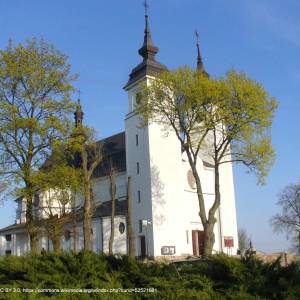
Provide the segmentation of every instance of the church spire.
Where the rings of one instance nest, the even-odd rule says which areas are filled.
[[[197,53],[197,70],[202,73],[206,76],[209,77],[209,75],[205,70],[200,50],[199,39],[199,34],[197,30],[195,32],[196,39]]]
[[[154,46],[151,36],[150,28],[149,23],[148,9],[149,7],[147,1],[145,0],[144,4],[145,10],[145,23],[144,38],[144,42],[142,46],[139,50],[139,54],[143,57],[144,60],[151,59],[151,60],[155,60],[154,56],[156,55],[159,49],[158,48]]]
[[[76,128],[80,127],[82,125],[83,121],[83,117],[84,113],[83,113],[80,101],[80,89],[79,92],[79,96],[77,101],[76,110],[74,113],[75,125]]]
[[[158,52],[159,48],[155,46],[152,40],[149,22],[148,9],[149,7],[147,1],[145,0],[144,4],[145,12],[145,20],[144,39],[142,47],[137,52],[142,56],[143,60],[138,66],[133,69],[129,77],[129,80],[124,88],[126,89],[133,84],[148,75],[153,76],[168,69],[165,66],[156,61],[155,56]]]

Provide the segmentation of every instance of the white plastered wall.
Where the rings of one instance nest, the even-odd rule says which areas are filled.
[[[123,216],[116,216],[114,222],[114,234],[113,249],[113,253],[116,254],[126,254],[127,252],[127,248],[126,227],[126,218]],[[111,218],[109,217],[105,217],[102,219],[103,237],[103,251],[104,253],[108,253],[109,249],[109,241],[111,233]],[[122,234],[119,230],[119,226],[121,222],[125,224],[125,230]]]

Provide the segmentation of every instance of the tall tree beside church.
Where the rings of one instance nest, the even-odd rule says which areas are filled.
[[[143,96],[137,107],[137,112],[143,116],[143,127],[152,122],[163,125],[166,131],[172,129],[175,133],[188,160],[195,180],[199,207],[199,215],[203,226],[205,239],[204,250],[204,255],[211,255],[215,240],[214,227],[216,220],[215,214],[221,203],[220,182],[220,165],[231,162],[240,162],[258,175],[260,182],[262,182],[273,162],[274,154],[271,144],[270,128],[274,111],[276,107],[276,101],[270,97],[261,85],[250,79],[245,74],[232,71],[228,72],[225,78],[213,79],[208,76],[200,62],[196,71],[186,68],[180,68],[176,71],[163,73],[151,81],[149,85],[142,85]],[[215,200],[209,209],[204,200],[202,185],[198,165],[199,158],[205,160],[211,164],[214,169],[215,185]]]
[[[33,200],[36,190],[32,178],[33,173],[40,168],[50,154],[52,145],[62,139],[68,130],[69,115],[73,106],[69,98],[73,89],[72,82],[77,77],[70,74],[70,66],[67,62],[67,57],[43,40],[32,39],[23,45],[13,46],[11,41],[6,50],[0,50],[0,174],[2,182],[8,183],[4,191],[11,196],[15,196],[17,190],[26,198],[27,204],[26,214],[27,226],[30,238],[31,251],[36,253],[38,232],[33,213]]]
[[[111,201],[111,226],[109,244],[109,254],[112,255],[113,253],[114,234],[115,226],[115,222],[116,196],[116,172],[114,168],[113,163],[111,159],[110,158],[108,162],[109,178],[110,191]]]
[[[65,228],[66,224],[73,221],[74,214],[70,213],[75,209],[75,191],[78,192],[81,190],[81,172],[72,166],[72,159],[65,150],[62,144],[59,147],[53,150],[51,155],[41,169],[36,172],[33,181],[38,190],[39,202],[39,209],[45,217],[37,221],[37,225],[44,229],[46,234],[52,242],[54,252],[61,252],[61,237]]]
[[[102,160],[102,146],[94,140],[94,130],[82,124],[84,114],[81,107],[80,102],[78,102],[75,114],[75,128],[68,142],[68,148],[70,152],[74,154],[74,166],[79,169],[82,175],[82,186],[84,202],[83,209],[84,207],[83,222],[84,249],[90,251],[92,250],[92,217],[94,209],[93,198],[93,183],[92,179],[95,170]]]
[[[206,143],[206,147],[204,155],[210,158],[214,168],[215,178],[215,200],[213,206],[210,208],[208,220],[214,220],[210,223],[216,223],[214,216],[221,202],[220,181],[220,172],[224,164],[233,163],[241,163],[250,171],[254,173],[258,179],[258,183],[263,184],[268,173],[274,161],[275,153],[271,144],[271,129],[274,112],[277,106],[276,100],[268,95],[265,89],[258,83],[250,79],[243,73],[238,73],[234,71],[229,71],[224,79],[212,80],[213,86],[213,92],[219,95],[209,94],[206,98],[213,99],[210,106],[204,105],[207,115],[206,126],[210,131]],[[214,242],[213,238],[211,242],[211,248]]]

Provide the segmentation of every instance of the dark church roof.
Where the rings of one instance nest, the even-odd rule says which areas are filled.
[[[109,175],[109,162],[111,161],[112,165],[116,172],[126,172],[126,160],[125,137],[125,132],[122,132],[104,139],[97,142],[101,149],[104,157],[102,161],[99,165],[94,172],[94,177],[101,177]]]
[[[166,66],[163,65],[156,61],[155,56],[158,52],[159,48],[155,46],[152,41],[148,18],[147,11],[145,15],[145,20],[144,41],[142,46],[139,50],[138,53],[142,56],[143,60],[138,66],[134,68],[129,76],[129,80],[124,88],[126,90],[129,86],[148,75],[153,76],[163,71],[167,70]]]
[[[111,216],[112,201],[105,201],[96,208],[93,214],[93,218],[109,216]],[[124,200],[120,201],[116,200],[115,205],[115,215],[126,215],[127,213],[127,201]]]
[[[122,132],[106,138],[98,141],[97,143],[99,143],[102,147],[102,148],[104,155],[110,155],[121,152],[125,151],[125,132]]]
[[[0,233],[8,233],[12,231],[19,230],[19,229],[23,231],[25,228],[26,230],[26,224],[24,223],[20,223],[22,224],[13,224],[8,226],[1,229],[0,228]]]
[[[93,213],[92,218],[96,218],[107,217],[111,216],[112,201],[110,200],[108,201],[103,202],[96,207]],[[115,215],[121,215],[125,216],[127,213],[127,201],[125,200],[120,200],[116,199],[115,204]],[[76,220],[79,221],[83,220],[83,208],[78,208],[77,213]]]

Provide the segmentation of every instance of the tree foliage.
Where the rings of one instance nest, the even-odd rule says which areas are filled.
[[[258,176],[258,180],[261,184],[273,163],[275,154],[271,144],[271,137],[270,132],[274,111],[277,105],[275,99],[270,97],[261,84],[250,79],[243,73],[238,73],[233,70],[229,71],[224,78],[210,78],[203,73],[186,68],[180,68],[172,72],[165,72],[141,86],[142,96],[136,107],[138,113],[142,116],[141,125],[145,126],[153,122],[161,124],[167,133],[170,129],[175,133],[190,164],[196,183],[199,206],[199,215],[204,228],[205,236],[205,254],[210,254],[215,240],[213,230],[216,221],[215,214],[220,205],[221,198],[220,189],[220,169],[223,164],[235,162],[242,163]],[[201,179],[199,175],[198,164],[200,158],[213,166],[215,175],[215,201],[210,208],[206,207],[202,190]]]
[[[29,232],[31,239],[31,248],[35,252],[36,244],[36,231],[33,224],[32,205],[33,196],[36,191],[33,180],[33,173],[39,169],[51,153],[51,147],[65,136],[69,128],[69,116],[73,106],[70,97],[73,90],[72,82],[77,77],[71,74],[70,66],[67,62],[67,57],[43,40],[30,39],[25,45],[20,44],[15,46],[10,42],[6,50],[0,50],[0,173],[2,182],[10,182],[5,191],[10,193],[18,191],[21,196],[25,196],[27,203],[27,208],[26,212]]]
[[[45,216],[38,221],[39,225],[44,229],[46,236],[48,236],[52,242],[54,251],[58,253],[61,249],[61,237],[66,224],[72,222],[77,209],[75,201],[75,194],[82,192],[81,174],[82,175],[81,170],[74,167],[74,157],[65,144],[60,144],[59,147],[54,148],[51,155],[47,160],[41,169],[36,172],[33,177],[34,186],[39,188],[38,194],[39,200],[37,209]]]

